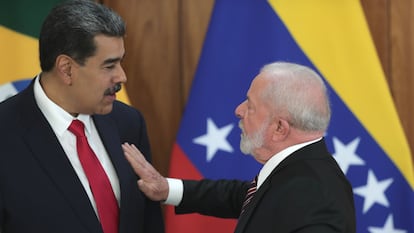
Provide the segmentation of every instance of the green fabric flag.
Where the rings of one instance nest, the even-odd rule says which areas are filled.
[[[27,0],[4,1],[4,0],[0,2],[0,82],[0,101],[15,94],[26,86],[33,77],[40,72],[38,49],[38,38],[42,22],[53,6],[62,0],[42,0],[42,2]]]

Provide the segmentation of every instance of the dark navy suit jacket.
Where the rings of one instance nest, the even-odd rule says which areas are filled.
[[[235,233],[330,233],[338,232],[345,233],[355,233],[356,225],[352,188],[348,181],[333,158],[327,150],[324,139],[306,146],[300,149],[289,156],[278,165],[260,187],[254,196],[244,213],[239,219],[241,208],[250,182],[233,180],[224,180],[214,181],[210,180],[194,181],[184,181],[184,190],[182,203],[176,208],[176,213],[187,213],[196,212],[207,215],[228,218],[239,218],[235,231]]]
[[[83,187],[56,136],[35,102],[32,82],[27,89],[1,103],[0,108],[0,229],[1,233],[25,233],[29,232],[44,233],[103,233],[98,219]],[[137,145],[150,161],[150,148],[144,120],[140,112],[120,102],[115,102],[111,113],[106,115],[92,115],[93,119],[100,136],[114,166],[119,180],[121,193],[120,204],[120,218],[119,233],[153,233],[164,232],[164,225],[161,210],[159,203],[150,201],[140,192],[137,186],[137,177],[125,158],[120,143],[127,142]]]

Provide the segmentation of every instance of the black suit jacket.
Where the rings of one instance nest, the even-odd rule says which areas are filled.
[[[355,215],[352,188],[348,181],[333,158],[327,150],[323,139],[298,150],[289,156],[276,167],[258,190],[242,216],[238,221],[235,231],[237,233],[265,233],[269,232],[286,233],[331,233],[335,232],[352,233],[356,231]],[[200,181],[184,181],[184,191],[182,203],[176,208],[176,213],[184,213],[197,212],[202,214],[228,218],[239,218],[241,208],[249,183],[235,180],[221,180],[217,181],[207,180]]]
[[[2,233],[25,233],[29,232],[48,233],[103,233],[99,221],[84,189],[56,136],[35,102],[32,82],[28,88],[0,104],[0,151],[0,229]],[[119,180],[121,193],[120,208],[120,218],[119,233],[145,233],[164,232],[164,227],[160,205],[147,199],[139,190],[136,183],[137,177],[126,160],[121,147],[121,143],[128,142],[136,144],[150,160],[150,149],[144,120],[140,112],[120,102],[115,102],[112,113],[105,115],[93,115],[93,119],[100,136],[114,166]]]

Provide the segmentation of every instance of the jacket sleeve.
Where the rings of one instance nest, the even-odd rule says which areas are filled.
[[[205,179],[200,181],[188,180],[183,180],[184,190],[182,202],[175,209],[177,214],[191,213],[195,212],[200,214],[224,218],[238,218],[240,214],[242,204],[248,188],[249,182],[234,180],[211,180]]]

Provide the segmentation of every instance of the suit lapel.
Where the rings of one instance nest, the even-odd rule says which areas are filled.
[[[59,142],[52,129],[35,102],[33,94],[33,82],[22,96],[22,103],[27,106],[22,107],[22,125],[25,129],[24,139],[29,147],[30,147],[34,157],[38,161],[39,165],[53,182],[57,189],[61,192],[63,197],[69,202],[73,209],[79,217],[80,221],[84,224],[86,228],[91,230],[91,232],[100,232],[100,225],[86,193],[71,164]]]
[[[107,115],[94,115],[93,118],[96,127],[100,137],[107,152],[113,164],[118,176],[122,175],[122,168],[124,164],[125,159],[124,158],[119,134],[118,129],[114,121]],[[122,180],[120,177],[120,181]]]
[[[268,189],[270,185],[269,184],[269,179],[267,179],[260,187],[254,195],[251,201],[248,205],[245,211],[241,217],[240,217],[236,226],[235,233],[240,233],[244,231],[244,230],[259,202]]]
[[[105,148],[112,162],[117,174],[120,183],[121,193],[121,200],[122,198],[122,190],[126,183],[123,182],[128,174],[124,171],[128,171],[128,165],[123,153],[121,145],[120,135],[119,134],[118,129],[114,121],[107,115],[97,115],[93,116],[94,122]]]
[[[128,210],[132,207],[127,205],[128,195],[135,195],[129,192],[128,182],[126,182],[130,180],[130,173],[128,173],[131,169],[124,156],[121,145],[121,139],[118,128],[113,119],[108,115],[93,115],[94,122],[102,141],[109,156],[112,162],[117,174],[120,186],[121,199],[120,204],[120,233],[123,228],[123,226],[127,224],[128,217],[127,219]]]
[[[270,187],[272,176],[277,175],[277,172],[290,164],[295,162],[301,160],[312,158],[319,158],[329,156],[325,143],[324,139],[306,146],[300,149],[289,156],[278,165],[271,173],[257,191],[248,206],[243,215],[239,219],[234,233],[242,233],[253,214],[259,202]]]

